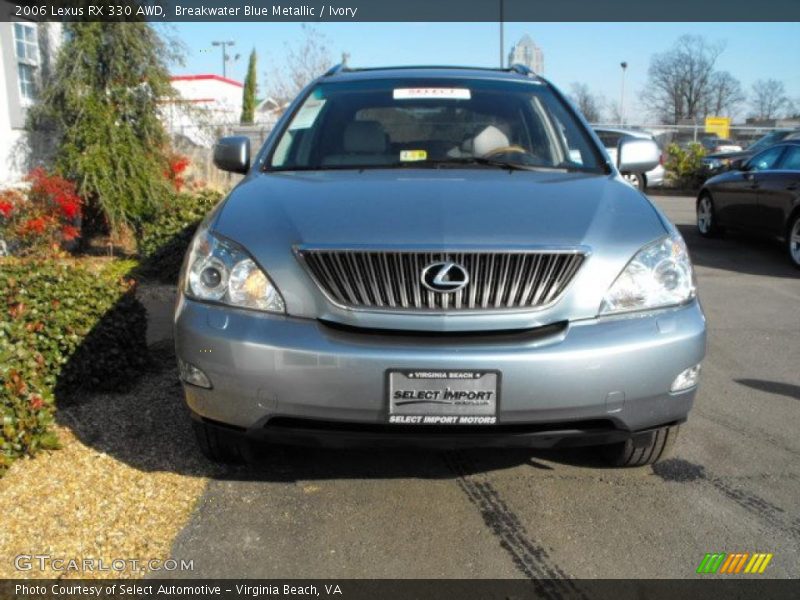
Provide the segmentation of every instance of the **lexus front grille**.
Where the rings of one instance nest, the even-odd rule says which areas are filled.
[[[352,309],[428,311],[483,311],[513,309],[540,309],[556,302],[574,277],[587,255],[582,249],[446,252],[395,250],[308,248],[297,248],[298,255],[323,293],[335,304]],[[461,288],[449,292],[445,286],[458,287],[460,282],[438,281],[444,289],[434,292],[427,274],[423,285],[423,273],[429,267],[447,272],[450,267],[462,276]]]

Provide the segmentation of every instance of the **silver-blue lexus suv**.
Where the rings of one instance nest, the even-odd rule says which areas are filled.
[[[214,147],[214,162],[222,169],[247,175],[202,223],[185,258],[175,316],[176,349],[187,401],[202,451],[217,461],[243,458],[254,439],[280,444],[554,447],[591,444],[615,466],[647,465],[664,456],[692,406],[705,349],[706,326],[687,249],[677,230],[647,198],[624,181],[619,172],[646,172],[659,162],[659,150],[650,139],[622,139],[613,163],[581,115],[552,84],[521,66],[504,70],[428,67],[351,70],[338,66],[312,83],[293,101],[259,152],[252,157],[247,137],[224,138]]]

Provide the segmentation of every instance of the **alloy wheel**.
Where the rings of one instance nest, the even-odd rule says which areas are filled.
[[[707,234],[711,231],[712,225],[713,213],[712,204],[710,198],[706,196],[704,196],[699,203],[697,211],[697,227],[702,234]]]
[[[641,189],[641,180],[639,175],[634,173],[624,173],[623,177],[631,186],[637,189]]]
[[[800,266],[800,217],[795,219],[789,237],[789,250],[792,261],[798,266]]]

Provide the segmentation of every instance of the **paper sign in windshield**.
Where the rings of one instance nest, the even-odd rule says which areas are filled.
[[[295,116],[289,128],[290,130],[307,129],[312,127],[317,117],[326,103],[326,99],[309,98]]]
[[[393,90],[393,98],[401,100],[406,99],[441,99],[468,100],[472,97],[469,89],[461,88],[399,88]]]
[[[400,153],[400,160],[405,162],[408,161],[423,161],[427,159],[427,154],[426,150],[402,150]]]

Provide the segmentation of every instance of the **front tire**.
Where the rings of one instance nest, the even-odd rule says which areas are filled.
[[[633,173],[624,173],[623,177],[630,185],[642,192],[646,192],[646,182],[645,178],[643,174]]]
[[[795,267],[800,269],[800,213],[796,213],[791,219],[787,231],[787,247],[789,259]]]
[[[609,445],[603,448],[603,456],[611,466],[621,468],[639,467],[653,464],[668,457],[679,431],[679,426],[669,426],[654,431],[636,435],[621,443]]]
[[[198,419],[193,419],[192,424],[199,448],[204,456],[213,462],[237,464],[245,462],[247,455],[245,446],[246,442],[233,432],[227,432]]]
[[[704,193],[697,201],[696,212],[696,223],[698,231],[701,236],[709,238],[716,237],[720,235],[722,231],[717,224],[716,215],[712,198],[708,193]]]

